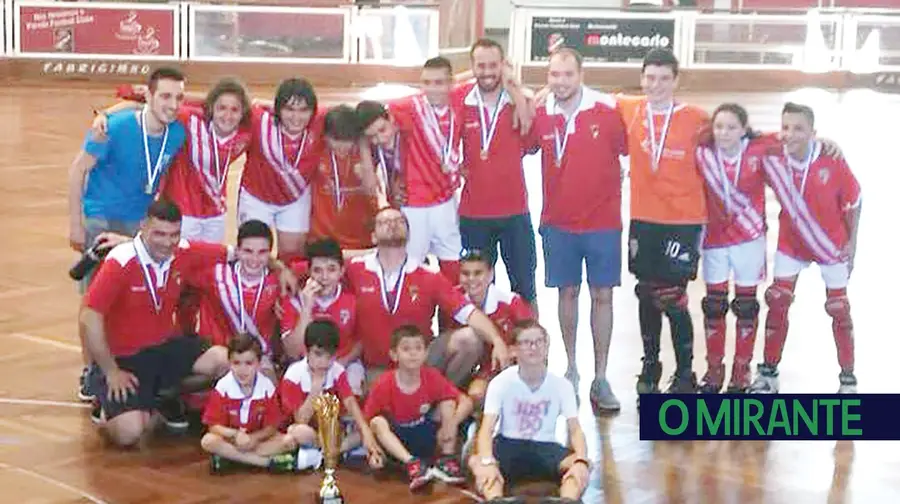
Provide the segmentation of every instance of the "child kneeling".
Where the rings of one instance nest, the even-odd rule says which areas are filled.
[[[295,443],[291,437],[278,432],[281,416],[275,384],[261,372],[262,347],[256,339],[247,334],[241,334],[228,341],[228,352],[230,371],[216,383],[204,410],[202,420],[208,431],[201,439],[201,448],[211,454],[211,471],[219,472],[226,468],[229,461],[252,466],[267,468],[275,472],[292,472],[296,470]]]
[[[571,383],[562,377],[547,372],[548,336],[545,329],[533,321],[525,321],[517,324],[513,332],[514,341],[517,346],[517,364],[499,373],[488,385],[483,413],[477,437],[475,452],[467,461],[476,481],[476,488],[484,496],[486,504],[517,503],[525,502],[515,497],[503,497],[505,484],[526,480],[541,479],[561,482],[559,497],[545,498],[542,503],[577,503],[586,487],[590,470],[584,434],[578,422],[575,392]],[[570,447],[563,446],[556,439],[556,425],[559,415],[566,419]],[[496,439],[494,435],[498,420],[500,424]]]
[[[436,369],[423,365],[426,359],[425,337],[417,327],[411,325],[398,327],[391,336],[390,355],[397,367],[382,374],[373,384],[365,406],[365,417],[369,419],[372,430],[386,452],[405,465],[408,474],[410,490],[415,490],[425,485],[434,477],[455,485],[464,481],[457,455],[457,433],[459,424],[471,414],[473,405],[471,400]],[[426,463],[433,459],[436,449],[440,450],[440,456],[430,468]]]
[[[341,440],[341,453],[347,453],[361,444],[365,448],[369,465],[376,468],[382,465],[383,454],[368,424],[364,418],[358,402],[351,388],[345,368],[335,360],[340,340],[339,326],[329,320],[315,320],[306,326],[304,337],[307,354],[304,359],[290,365],[282,378],[280,395],[283,413],[294,421],[288,428],[288,433],[297,445],[301,447],[298,451],[298,463],[302,466],[317,467],[322,459],[321,451],[316,447],[318,439],[313,401],[321,393],[334,393],[342,403],[344,411],[350,415],[351,423],[357,426]]]

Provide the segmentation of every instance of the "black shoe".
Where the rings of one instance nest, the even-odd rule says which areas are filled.
[[[660,362],[656,361],[649,361],[644,358],[641,374],[637,378],[636,391],[638,395],[638,407],[640,403],[640,394],[656,394],[660,393],[659,382],[661,377],[662,367]]]
[[[95,402],[91,412],[90,418],[92,422],[96,425],[101,425],[105,423],[106,419],[101,406],[99,402]]]
[[[666,392],[668,394],[693,394],[697,393],[698,387],[695,373],[692,372],[688,373],[676,372],[670,379],[669,386]]]
[[[178,433],[184,432],[189,428],[189,424],[184,403],[179,399],[167,398],[169,399],[161,399],[159,407],[159,411],[165,421],[167,427],[171,432]]]
[[[83,402],[92,402],[95,398],[94,394],[89,390],[88,383],[88,378],[90,370],[89,366],[83,367],[82,373],[79,379],[79,387],[77,395],[78,399]]]

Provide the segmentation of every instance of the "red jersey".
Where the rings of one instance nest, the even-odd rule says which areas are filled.
[[[458,214],[471,218],[499,218],[528,213],[527,191],[522,164],[524,139],[513,125],[515,110],[508,93],[502,91],[496,107],[489,109],[484,103],[475,81],[458,86],[454,91],[455,99],[459,101],[463,127],[461,134],[463,149],[462,173],[466,180],[461,196]]]
[[[372,238],[375,214],[378,208],[377,197],[367,191],[358,172],[363,169],[359,152],[355,147],[351,156],[340,158],[327,148],[321,159],[318,170],[311,182],[312,202],[310,240],[329,237],[337,240],[344,250],[370,249],[374,246]]]
[[[544,106],[537,108],[529,140],[531,150],[540,149],[542,153],[543,193],[542,225],[551,225],[570,232],[581,232],[622,228],[621,201],[622,169],[618,156],[627,154],[626,130],[615,100],[612,96],[584,87],[579,107],[567,121],[557,107],[555,97],[550,93]]]
[[[737,157],[733,159],[725,159],[714,146],[703,145],[696,148],[696,162],[704,177],[707,197],[707,209],[709,217],[704,236],[704,248],[726,247],[755,240],[765,235],[767,229],[765,207],[765,172],[761,164],[761,156],[772,139],[761,138],[744,142]]]
[[[248,332],[260,342],[264,354],[270,356],[272,352],[272,338],[279,335],[279,322],[276,312],[276,304],[288,305],[288,301],[282,302],[278,275],[269,271],[261,281],[251,285],[240,279],[240,263],[220,263],[207,268],[194,280],[201,293],[199,333],[210,340],[213,344],[226,346],[230,338],[239,333]]]
[[[507,346],[513,346],[512,331],[515,324],[521,321],[536,319],[531,307],[522,297],[515,293],[500,288],[493,284],[490,284],[485,295],[484,304],[481,309],[491,320],[497,328]],[[479,374],[482,378],[492,375],[492,357],[490,352],[484,352]],[[458,329],[464,326],[455,320],[445,320],[446,327],[450,329]],[[456,289],[470,300],[460,285]]]
[[[807,162],[796,162],[784,151],[768,152],[763,161],[768,182],[782,207],[779,219],[779,230],[778,251],[799,260],[812,261],[822,264],[836,264],[849,260],[846,249],[850,238],[845,219],[846,212],[858,207],[861,202],[861,187],[845,161],[823,153],[821,142],[815,142],[811,147]]]
[[[421,385],[413,393],[408,394],[401,390],[397,384],[396,370],[390,370],[384,373],[376,380],[371,389],[364,408],[364,415],[368,421],[377,416],[383,416],[392,423],[399,426],[412,426],[423,422],[437,405],[446,400],[456,400],[461,394],[457,387],[445,377],[435,368],[424,366],[420,370]]]
[[[312,319],[317,320],[330,320],[336,324],[340,332],[340,339],[336,357],[340,358],[345,356],[351,351],[358,341],[357,330],[357,305],[355,296],[339,284],[335,296],[329,299],[317,299],[312,309]],[[283,321],[284,327],[291,330],[297,325],[302,308],[299,297],[290,297],[290,305],[285,307]]]
[[[178,111],[179,120],[184,126],[187,133],[187,148],[179,151],[174,160],[163,181],[161,194],[176,204],[181,211],[182,215],[201,218],[215,217],[226,213],[227,199],[227,177],[230,164],[246,152],[250,139],[250,129],[242,126],[228,137],[218,138],[211,124],[206,119],[202,108],[183,106]]]
[[[406,324],[414,324],[426,335],[431,334],[431,326],[436,307],[440,306],[442,310],[452,314],[453,318],[464,324],[475,308],[461,293],[456,290],[442,274],[426,270],[409,257],[394,278],[386,278],[375,253],[354,258],[348,265],[346,271],[347,283],[352,287],[357,299],[357,316],[361,322],[358,327],[358,336],[363,345],[363,361],[366,366],[391,366],[389,354],[391,334],[396,327]]]
[[[280,394],[282,411],[284,415],[293,418],[294,412],[302,406],[308,397],[312,384],[312,377],[307,360],[305,359],[292,363],[285,372],[280,385]],[[322,388],[322,393],[333,393],[342,401],[347,398],[353,396],[353,392],[349,384],[344,367],[337,362],[333,362],[326,374]]]
[[[438,109],[429,104],[422,93],[390,103],[389,111],[398,128],[400,154],[393,153],[397,161],[394,170],[400,179],[399,184],[405,194],[405,204],[409,206],[430,206],[442,203],[451,199],[458,184],[457,171],[460,161],[459,143],[461,127],[459,116],[451,106]],[[448,172],[443,168],[446,164]]]
[[[275,205],[286,205],[298,200],[307,188],[310,178],[318,168],[324,143],[322,131],[323,125],[322,116],[313,117],[305,132],[294,139],[284,134],[273,113],[266,108],[254,106],[251,112],[251,139],[241,180],[241,188],[260,200]]]
[[[157,263],[150,257],[139,234],[133,240],[116,246],[108,254],[86,292],[83,304],[104,316],[104,326],[108,345],[113,356],[118,357],[130,356],[150,347],[156,346],[182,333],[175,320],[175,313],[185,284],[195,277],[202,268],[227,260],[227,250],[224,246],[206,243],[181,241],[170,259],[161,264]]]
[[[202,416],[203,424],[209,427],[217,425],[229,428],[243,430],[249,434],[263,429],[267,427],[276,427],[280,424],[281,416],[276,388],[270,379],[258,371],[250,396],[244,394],[232,371],[219,380],[210,395]]]

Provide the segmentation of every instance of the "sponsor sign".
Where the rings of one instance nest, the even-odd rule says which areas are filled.
[[[675,52],[675,19],[622,18],[608,17],[534,17],[532,21],[531,34],[531,61],[538,62],[548,60],[551,53],[559,47],[565,46],[575,49],[583,55],[585,62],[640,62],[648,51],[655,48],[667,48]]]
[[[151,66],[145,62],[111,61],[84,61],[62,60],[41,61],[40,70],[42,75],[74,77],[82,76],[145,77],[151,73]]]
[[[174,32],[177,20],[173,9],[128,9],[93,7],[80,3],[64,3],[57,6],[19,6],[19,52],[25,54],[116,55],[147,57],[177,57],[174,41]]]

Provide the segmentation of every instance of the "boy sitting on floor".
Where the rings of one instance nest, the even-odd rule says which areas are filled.
[[[588,481],[590,462],[587,458],[584,434],[578,422],[575,392],[571,383],[563,377],[549,374],[547,369],[548,335],[545,329],[535,321],[524,321],[517,324],[513,330],[514,341],[517,346],[517,364],[501,372],[488,385],[483,413],[477,437],[475,452],[467,461],[476,481],[476,488],[484,496],[486,504],[524,503],[519,497],[503,497],[505,483],[534,479],[561,480],[559,497],[544,498],[543,503],[578,503]],[[559,416],[566,418],[570,448],[563,446],[555,439],[556,424]],[[496,440],[494,434],[498,420],[500,424]]]
[[[262,352],[261,344],[247,333],[234,336],[228,343],[228,355],[230,363],[230,371],[218,381],[207,402],[202,419],[208,430],[201,440],[202,449],[211,454],[211,471],[217,473],[225,469],[230,461],[252,466],[267,468],[274,472],[292,472],[297,470],[296,457],[292,452],[296,445],[291,437],[277,432],[281,419],[275,384],[260,371]]]
[[[382,374],[373,384],[365,406],[365,417],[369,419],[374,434],[387,453],[405,465],[408,473],[410,490],[417,490],[435,477],[447,483],[458,484],[464,481],[457,455],[457,431],[460,423],[472,413],[473,402],[436,369],[425,366],[426,352],[425,335],[414,325],[399,326],[391,335],[390,356],[397,367]],[[433,458],[437,447],[441,455],[430,468],[425,463]]]
[[[298,465],[302,467],[317,467],[323,458],[320,449],[314,448],[318,443],[313,401],[316,396],[325,393],[334,393],[341,401],[350,418],[341,420],[347,424],[355,424],[356,428],[341,439],[341,453],[346,453],[362,444],[366,451],[369,464],[374,468],[380,468],[383,463],[383,453],[362,413],[358,402],[350,386],[346,370],[336,359],[340,338],[340,330],[332,320],[315,320],[305,325],[305,336],[306,358],[294,363],[287,369],[281,383],[280,395],[283,413],[293,421],[287,432],[300,448],[298,452]]]

